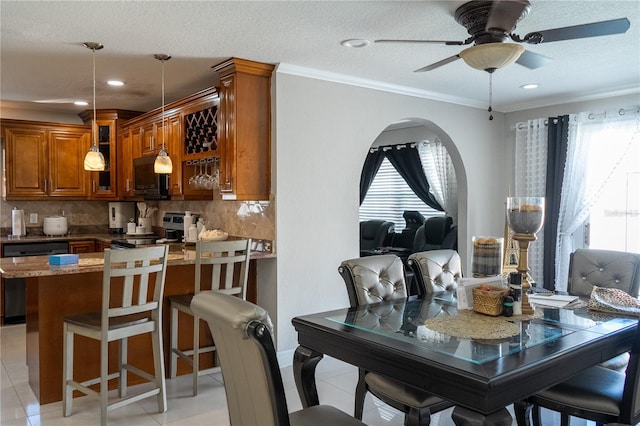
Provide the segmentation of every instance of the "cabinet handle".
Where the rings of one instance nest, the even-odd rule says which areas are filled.
[[[126,180],[126,192],[129,192],[130,190],[129,184],[130,180],[128,177]]]
[[[44,192],[47,193],[47,180],[46,178],[42,179],[44,180]]]
[[[92,180],[92,191],[93,193],[97,192],[95,190],[95,180]]]
[[[154,151],[155,147],[155,138],[153,135],[151,138],[151,151]]]

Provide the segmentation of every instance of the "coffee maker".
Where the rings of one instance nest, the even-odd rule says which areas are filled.
[[[114,234],[123,234],[127,232],[127,224],[130,218],[135,218],[135,203],[129,202],[108,202],[109,214],[109,233]]]

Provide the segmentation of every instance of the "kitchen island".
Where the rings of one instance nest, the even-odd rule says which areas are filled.
[[[4,278],[26,278],[26,347],[29,383],[40,403],[45,404],[62,400],[62,374],[63,320],[65,316],[100,310],[103,266],[103,253],[80,254],[78,264],[57,266],[48,264],[48,256],[37,256],[0,259],[0,275]],[[163,330],[165,366],[168,366],[170,325],[168,296],[193,292],[195,253],[194,248],[176,244],[171,245],[166,276],[163,309]],[[99,343],[77,335],[74,356],[76,378],[81,381],[99,375]],[[152,372],[149,336],[137,336],[129,340],[129,360],[146,371]],[[188,348],[192,338],[192,322],[181,318],[179,334],[181,347]],[[276,256],[270,253],[252,253],[249,272],[254,290],[247,293],[250,300],[255,293],[255,261]],[[110,370],[117,367],[117,342],[110,343],[109,360]],[[208,353],[201,358],[201,367],[214,366],[214,353]],[[211,343],[207,327],[201,327],[201,340],[204,344]],[[190,366],[184,363],[178,363],[178,374],[190,373]],[[130,375],[129,379],[132,384],[143,381],[134,375]],[[117,386],[114,380],[111,386]]]

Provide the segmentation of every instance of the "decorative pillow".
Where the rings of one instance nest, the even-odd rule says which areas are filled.
[[[640,301],[622,290],[614,288],[606,288],[594,286],[591,293],[588,305],[588,309],[604,312],[629,315],[640,316]]]

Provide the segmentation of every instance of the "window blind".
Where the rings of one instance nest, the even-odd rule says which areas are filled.
[[[404,210],[413,210],[418,211],[426,218],[434,216],[443,216],[444,213],[431,208],[418,198],[399,174],[389,161],[385,158],[382,163],[380,168],[374,179],[360,208],[360,221],[379,219],[390,221],[395,223],[395,231],[398,232],[405,228],[405,222],[403,216]]]

